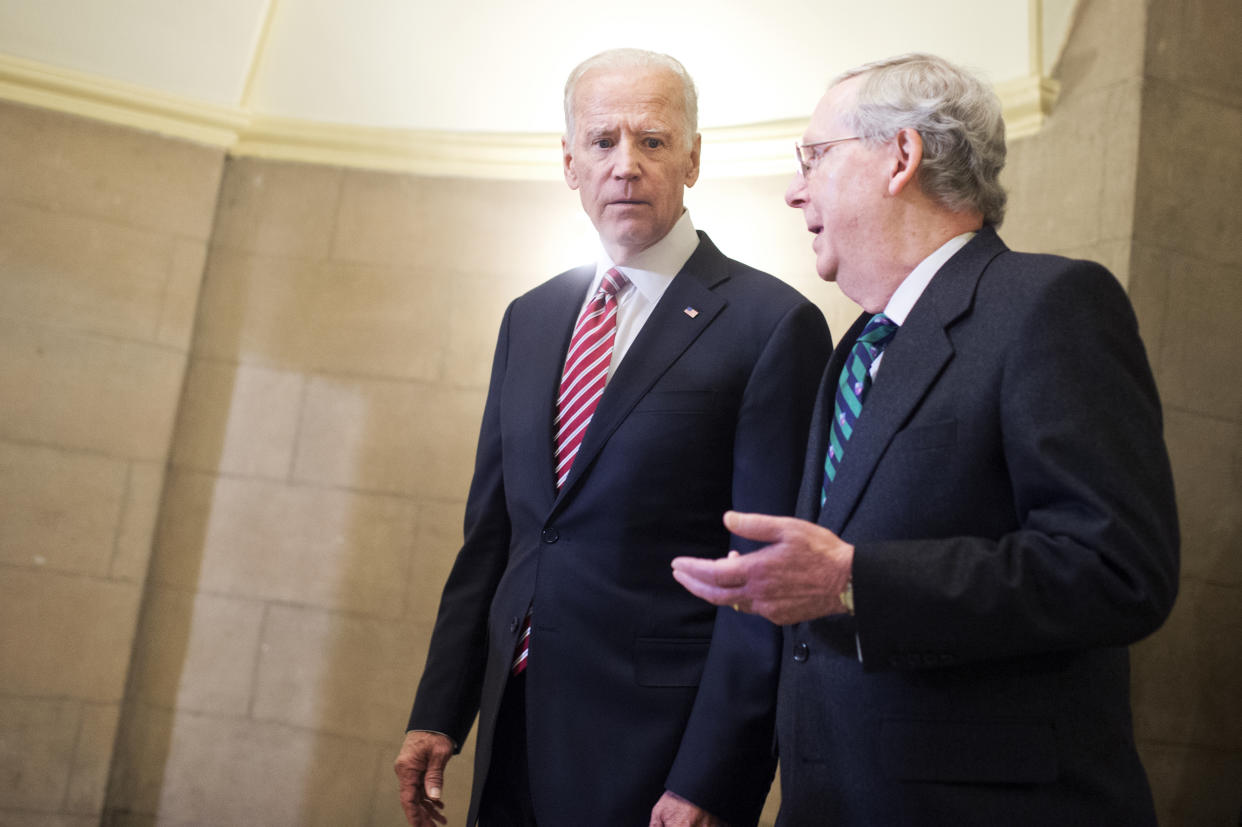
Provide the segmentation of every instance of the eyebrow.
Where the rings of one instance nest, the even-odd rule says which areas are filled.
[[[601,126],[599,127],[589,127],[584,130],[585,138],[590,142],[600,138],[615,137],[623,131],[620,127],[612,126]],[[634,134],[641,138],[655,137],[670,140],[675,136],[676,130],[670,127],[651,127],[637,130]]]

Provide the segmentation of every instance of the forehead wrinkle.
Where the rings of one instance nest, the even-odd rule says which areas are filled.
[[[622,132],[628,132],[640,136],[672,137],[681,133],[676,125],[665,121],[649,113],[643,113],[633,116],[600,113],[586,116],[580,119],[578,129],[583,136],[588,137],[607,136]]]

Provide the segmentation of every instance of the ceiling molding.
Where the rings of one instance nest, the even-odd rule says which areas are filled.
[[[419,175],[510,180],[561,180],[561,164],[558,134],[420,131],[330,124],[251,113],[243,108],[202,103],[106,78],[0,54],[0,98],[224,148],[230,155],[405,172]],[[703,129],[703,157],[706,177],[718,178],[784,174],[792,167],[791,143],[801,135],[806,119],[789,119],[758,124]],[[1004,109],[1008,139],[1020,138],[1038,131],[1051,111],[1059,87],[1055,81],[1035,75],[995,85]]]
[[[256,115],[229,150],[232,155],[387,170],[432,176],[528,180],[561,180],[560,135],[423,131],[327,124],[298,119]]]
[[[249,116],[240,109],[195,101],[115,80],[7,55],[0,53],[0,98],[53,110],[163,134],[213,146],[229,148],[249,122]]]
[[[1002,104],[1007,140],[1027,137],[1038,132],[1053,110],[1060,88],[1059,83],[1054,79],[1037,75],[1031,75],[995,84],[994,88]]]

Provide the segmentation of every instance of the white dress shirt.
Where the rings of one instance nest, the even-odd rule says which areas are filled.
[[[976,233],[971,231],[956,236],[945,243],[916,266],[912,272],[906,277],[894,292],[884,309],[883,313],[900,327],[904,322],[932,279],[945,263],[974,237]],[[882,351],[871,365],[869,372],[874,380],[884,355]]]
[[[616,337],[608,371],[609,380],[670,283],[697,248],[699,240],[687,210],[683,210],[681,216],[664,238],[642,252],[626,265],[617,266],[601,247],[594,278],[584,298],[582,309],[586,308],[597,291],[605,273],[614,266],[631,280],[632,286],[621,292],[618,301]]]

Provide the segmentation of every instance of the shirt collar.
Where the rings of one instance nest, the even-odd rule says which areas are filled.
[[[700,241],[691,220],[689,210],[684,210],[671,230],[660,240],[639,254],[628,264],[621,266],[615,265],[606,251],[601,248],[597,261],[596,273],[591,292],[595,290],[604,273],[615,266],[629,278],[637,290],[650,300],[657,301],[664,291],[697,248]]]
[[[903,324],[914,306],[923,293],[933,277],[948,260],[977,234],[972,231],[958,235],[946,242],[916,266],[912,272],[905,278],[893,294],[883,311],[885,315],[898,325]]]

